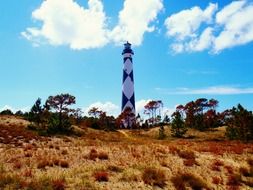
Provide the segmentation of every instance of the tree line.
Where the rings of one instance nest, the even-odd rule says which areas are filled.
[[[149,128],[159,126],[159,138],[165,138],[164,127],[169,125],[173,137],[182,137],[186,134],[188,129],[192,128],[200,131],[204,131],[222,126],[226,126],[226,135],[229,139],[248,140],[253,140],[253,115],[252,111],[249,111],[239,104],[237,106],[222,112],[217,112],[217,108],[219,103],[217,100],[213,99],[200,98],[194,101],[190,101],[184,105],[178,105],[174,113],[169,117],[168,115],[162,116],[163,101],[159,100],[150,100],[144,107],[144,113],[149,117],[145,120],[138,114],[136,117],[130,108],[126,108],[118,117],[108,116],[107,113],[95,107],[91,108],[88,112],[88,116],[84,116],[80,108],[75,109],[69,108],[76,103],[75,97],[69,94],[61,94],[53,96],[49,96],[43,105],[40,97],[37,99],[29,112],[16,111],[15,115],[23,117],[31,122],[27,128],[38,131],[42,134],[71,134],[74,132],[73,125],[77,125],[81,127],[88,127],[96,129],[111,131],[124,127],[135,129]],[[0,112],[1,115],[14,115],[11,110],[6,109]]]
[[[186,133],[189,128],[193,128],[201,131],[205,131],[211,129],[218,128],[216,127],[226,126],[226,135],[229,139],[238,140],[253,140],[253,115],[252,111],[249,111],[239,104],[235,107],[226,110],[220,113],[216,111],[219,102],[213,98],[209,100],[204,98],[200,98],[195,101],[192,101],[184,105],[177,106],[176,111],[172,114],[171,129],[172,135],[176,137],[182,137]]]

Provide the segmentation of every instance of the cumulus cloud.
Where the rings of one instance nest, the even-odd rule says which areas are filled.
[[[47,1],[44,1],[39,8],[32,12],[32,18],[36,21],[41,21],[42,23],[41,27],[33,27],[27,28],[25,32],[20,33],[27,39],[31,41],[36,45],[43,43],[43,40],[47,42],[52,45],[69,45],[73,49],[85,49],[101,47],[108,42],[107,35],[106,22],[106,18],[105,14],[103,10],[103,5],[100,0],[89,0],[87,10],[78,4],[73,0],[51,0]]]
[[[172,43],[171,48],[174,53],[181,53],[187,51],[187,52],[198,51],[202,51],[210,47],[212,43],[213,38],[212,34],[213,30],[210,26],[204,30],[200,36],[198,32],[200,27],[204,24],[212,24],[214,19],[214,15],[218,8],[217,4],[210,3],[203,11],[200,7],[196,6],[190,9],[184,10],[174,14],[167,18],[164,23],[167,29],[167,36],[170,38],[174,38],[174,42]]]
[[[165,107],[163,107],[162,112],[161,114],[162,118],[166,116],[166,115],[170,117],[171,117],[171,115],[176,111],[176,107],[179,105],[175,105],[173,108]]]
[[[246,1],[244,0],[240,1],[235,1],[228,5],[224,7],[221,11],[216,14],[216,23],[223,24],[224,24],[230,19],[232,15],[236,14],[239,10],[241,10],[246,3]]]
[[[32,16],[33,20],[41,22],[41,26],[37,27],[29,27],[20,34],[35,45],[33,46],[37,46],[48,43],[55,46],[66,45],[73,49],[77,49],[77,50],[103,47],[105,45],[110,42],[119,43],[125,42],[126,40],[130,41],[133,45],[140,45],[143,40],[144,33],[154,31],[155,26],[150,24],[156,20],[158,12],[163,8],[162,0],[125,0],[123,9],[119,13],[119,22],[111,31],[107,25],[107,18],[103,8],[103,3],[99,0],[88,0],[88,8],[81,7],[75,0],[51,0],[49,1],[44,1],[39,8],[33,11]]]
[[[87,107],[83,109],[84,114],[87,115],[88,115],[88,111],[92,108],[95,107],[102,111],[106,112],[108,114],[106,115],[118,116],[120,112],[119,106],[116,105],[111,102],[107,102],[103,103],[98,101],[98,102],[93,103]]]
[[[192,52],[197,52],[207,50],[212,53],[219,53],[225,49],[245,44],[253,41],[253,19],[252,15],[253,9],[253,3],[246,0],[239,1],[234,1],[229,4],[219,11],[217,13],[218,5],[210,3],[208,7],[204,11],[198,7],[193,7],[193,8],[181,11],[172,15],[166,19],[165,23],[164,23],[167,29],[167,36],[173,39],[171,47],[173,53]]]
[[[143,36],[145,32],[151,32],[155,30],[155,26],[153,25],[149,25],[154,21],[155,21],[159,12],[160,11],[161,11],[163,7],[162,0],[125,0],[124,3],[124,8],[120,11],[119,16],[119,22],[117,26],[113,28],[113,29],[110,34],[111,39],[116,43],[121,43],[126,41],[126,40],[130,41],[133,45],[139,45],[141,44],[143,40]]]
[[[193,39],[188,43],[186,45],[186,51],[202,51],[206,49],[210,48],[210,47],[212,44],[214,38],[213,35],[213,28],[209,27],[207,28],[203,31],[203,33],[198,37],[200,38]]]
[[[136,114],[139,114],[137,113],[142,114],[143,114],[144,110],[144,106],[150,101],[152,100],[150,99],[147,100],[143,99],[142,100],[136,101],[135,105],[136,109]]]
[[[216,16],[216,23],[221,27],[223,27],[223,29],[219,35],[214,39],[213,52],[218,53],[223,50],[229,48],[236,46],[245,44],[253,41],[253,15],[252,17],[253,10],[253,3],[247,3],[247,1],[236,1],[223,8]]]
[[[190,9],[184,10],[172,15],[165,20],[165,25],[167,29],[167,36],[170,37],[174,37],[178,40],[183,40],[187,38],[188,37],[195,37],[196,35],[196,31],[198,30],[202,23],[211,23],[213,19],[213,15],[214,13],[217,9],[217,4],[210,3],[208,7],[204,10],[203,11],[200,7],[196,6]]]
[[[142,118],[147,119],[148,119],[149,116],[144,114],[144,106],[150,101],[152,100],[150,99],[147,100],[143,99],[142,100],[136,101],[135,106],[136,104],[136,114],[140,114]],[[177,105],[171,108],[172,107],[162,107],[161,109],[161,113],[160,111],[162,119],[166,116],[166,115],[170,117],[172,114],[176,109]]]

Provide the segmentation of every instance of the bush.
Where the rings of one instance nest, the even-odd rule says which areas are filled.
[[[143,172],[142,177],[142,179],[146,185],[147,184],[154,186],[157,186],[163,188],[165,185],[166,187],[166,176],[164,171],[154,168],[146,168]]]
[[[180,112],[179,111],[175,111],[177,112],[174,112],[172,116],[171,131],[172,136],[177,137],[182,137],[187,131],[187,129],[185,125]]]
[[[98,154],[98,158],[101,160],[108,160],[109,158],[108,154],[105,152],[101,152]]]
[[[124,170],[121,176],[120,180],[126,182],[140,182],[141,180],[141,174],[139,170],[136,170],[132,168],[127,168],[129,169]]]
[[[52,183],[53,190],[64,190],[66,186],[65,183],[65,179],[55,179],[57,180],[53,180]]]
[[[49,118],[47,132],[50,134],[71,134],[73,132],[73,128],[71,126],[71,122],[68,116],[66,115],[62,116],[61,123],[59,119],[58,113],[51,113]]]
[[[226,185],[231,186],[240,186],[241,184],[241,177],[242,176],[233,174],[229,176],[228,177]]]
[[[121,172],[124,170],[122,168],[114,165],[110,165],[106,168],[110,171],[115,172]]]
[[[61,160],[59,163],[59,165],[63,168],[69,168],[69,164],[68,161],[64,160]]]
[[[162,124],[159,128],[159,134],[158,139],[162,140],[162,139],[166,138],[165,130],[163,125]]]
[[[7,110],[3,110],[1,113],[0,111],[0,115],[13,115],[13,112],[9,109],[5,109]]]
[[[185,187],[189,186],[193,189],[195,190],[210,189],[206,183],[201,178],[190,173],[178,173],[177,175],[172,177],[171,180],[174,186],[177,190],[184,190],[188,189]]]
[[[88,157],[89,159],[95,161],[97,159],[98,155],[98,154],[97,150],[93,149],[91,149],[89,154]]]
[[[96,181],[102,182],[106,182],[109,181],[109,176],[108,172],[104,171],[97,171],[95,172],[94,172],[93,176],[94,176]]]

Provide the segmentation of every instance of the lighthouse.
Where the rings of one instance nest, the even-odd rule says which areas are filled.
[[[131,44],[128,42],[124,44],[124,48],[122,53],[123,57],[123,70],[122,97],[122,103],[121,112],[122,112],[127,108],[131,108],[131,110],[134,116],[135,116],[135,103],[134,84],[133,65],[133,61],[132,57],[134,54],[133,50],[131,48]]]

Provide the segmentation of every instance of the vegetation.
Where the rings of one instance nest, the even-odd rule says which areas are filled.
[[[0,144],[1,148],[0,155],[0,189],[19,189],[23,190],[32,189],[108,189],[132,189],[136,187],[140,189],[150,189],[154,188],[169,189],[251,189],[253,185],[253,162],[252,157],[253,151],[253,145],[251,141],[246,143],[242,141],[228,141],[225,137],[225,127],[218,128],[214,130],[201,132],[193,128],[188,128],[187,135],[194,134],[195,138],[187,138],[179,139],[172,137],[169,132],[169,127],[165,127],[166,138],[162,141],[157,141],[157,136],[160,127],[151,128],[148,130],[121,130],[115,132],[100,130],[84,127],[82,121],[80,125],[75,126],[75,129],[83,130],[85,132],[80,136],[53,136],[42,137],[30,130],[25,129],[29,122],[19,117],[15,116],[4,115],[0,117]],[[215,139],[219,137],[219,142]]]
[[[136,118],[130,108],[126,108],[118,117],[108,116],[106,112],[94,107],[89,110],[89,116],[83,116],[80,108],[73,110],[71,106],[75,103],[75,97],[67,93],[54,96],[49,96],[44,105],[39,97],[27,114],[19,111],[14,114],[9,110],[2,111],[0,115],[0,189],[48,189],[52,190],[77,189],[99,189],[103,188],[112,189],[130,189],[137,186],[141,189],[150,189],[156,186],[163,189],[215,189],[219,188],[226,189],[248,189],[253,187],[253,163],[252,159],[253,149],[252,139],[253,135],[253,113],[239,105],[221,113],[216,112],[218,101],[201,98],[178,107],[171,117],[171,124],[168,116],[162,117],[161,109],[163,105],[161,101],[150,101],[145,107],[145,113],[150,117],[144,122],[139,114]],[[81,132],[79,136],[67,136],[71,134],[77,134],[77,131]],[[126,128],[139,130],[120,130]],[[229,139],[242,141],[227,141]],[[157,134],[159,139],[164,141],[157,141]],[[149,162],[149,168],[145,164]],[[42,138],[41,134],[47,136]],[[182,139],[176,139],[186,136]]]
[[[58,132],[68,132],[72,129],[70,129],[71,125],[71,122],[69,118],[69,114],[75,110],[69,108],[67,107],[75,103],[75,97],[71,95],[67,94],[61,94],[59,95],[53,96],[49,96],[47,100],[46,99],[45,107],[46,111],[52,110],[55,112],[50,116],[49,121],[49,123],[48,130],[53,133]]]
[[[206,189],[210,189],[203,179],[200,178],[200,177],[190,173],[178,173],[178,174],[172,177],[171,180],[177,190],[185,190],[188,188],[186,187],[191,187],[193,189],[197,190]]]
[[[45,106],[42,106],[40,97],[37,99],[35,103],[32,107],[30,111],[27,115],[28,120],[31,122],[28,126],[29,129],[38,130],[40,134],[71,134],[72,132],[72,128],[71,126],[73,122],[70,117],[75,118],[77,124],[80,119],[80,115],[78,114],[80,111],[79,109],[75,110],[69,108],[70,105],[75,104],[75,97],[71,95],[67,94],[61,94],[59,95],[53,96],[49,96],[44,105]]]
[[[187,131],[187,129],[185,125],[182,117],[180,112],[178,110],[172,114],[171,132],[172,136],[177,137],[182,137]]]
[[[160,117],[161,113],[157,114],[157,110],[158,111],[160,112],[160,108],[162,108],[163,104],[161,100],[152,100],[148,102],[144,107],[144,113],[148,115],[149,117],[148,123],[152,124],[153,125],[159,123],[161,120],[161,115]]]
[[[253,139],[253,115],[251,111],[249,111],[244,108],[240,104],[236,107],[234,107],[230,110],[228,110],[224,113],[226,113],[226,123],[227,127],[226,132],[226,136],[230,139],[249,140]]]
[[[133,113],[131,108],[130,107],[126,107],[123,111],[118,117],[116,121],[117,126],[120,128],[133,128],[135,125],[135,114]]]
[[[176,109],[185,115],[185,124],[187,128],[194,128],[203,131],[207,129],[219,127],[221,125],[220,120],[220,116],[221,115],[216,112],[216,108],[218,105],[218,101],[214,99],[212,99],[208,100],[204,98],[200,98],[195,101],[191,101],[185,105],[186,106],[180,105]]]
[[[145,184],[148,184],[153,186],[157,186],[163,188],[165,185],[166,187],[166,181],[167,181],[166,177],[165,172],[159,169],[153,168],[147,168],[143,171],[142,178]]]
[[[9,109],[7,109],[2,111],[1,110],[0,115],[13,115],[13,112]]]
[[[95,107],[92,107],[88,112],[88,114],[92,117],[86,118],[88,117],[84,117],[83,122],[87,127],[90,127],[94,129],[98,129],[108,131],[114,131],[116,128],[116,121],[114,117],[112,116],[107,116],[106,112],[102,111]]]

